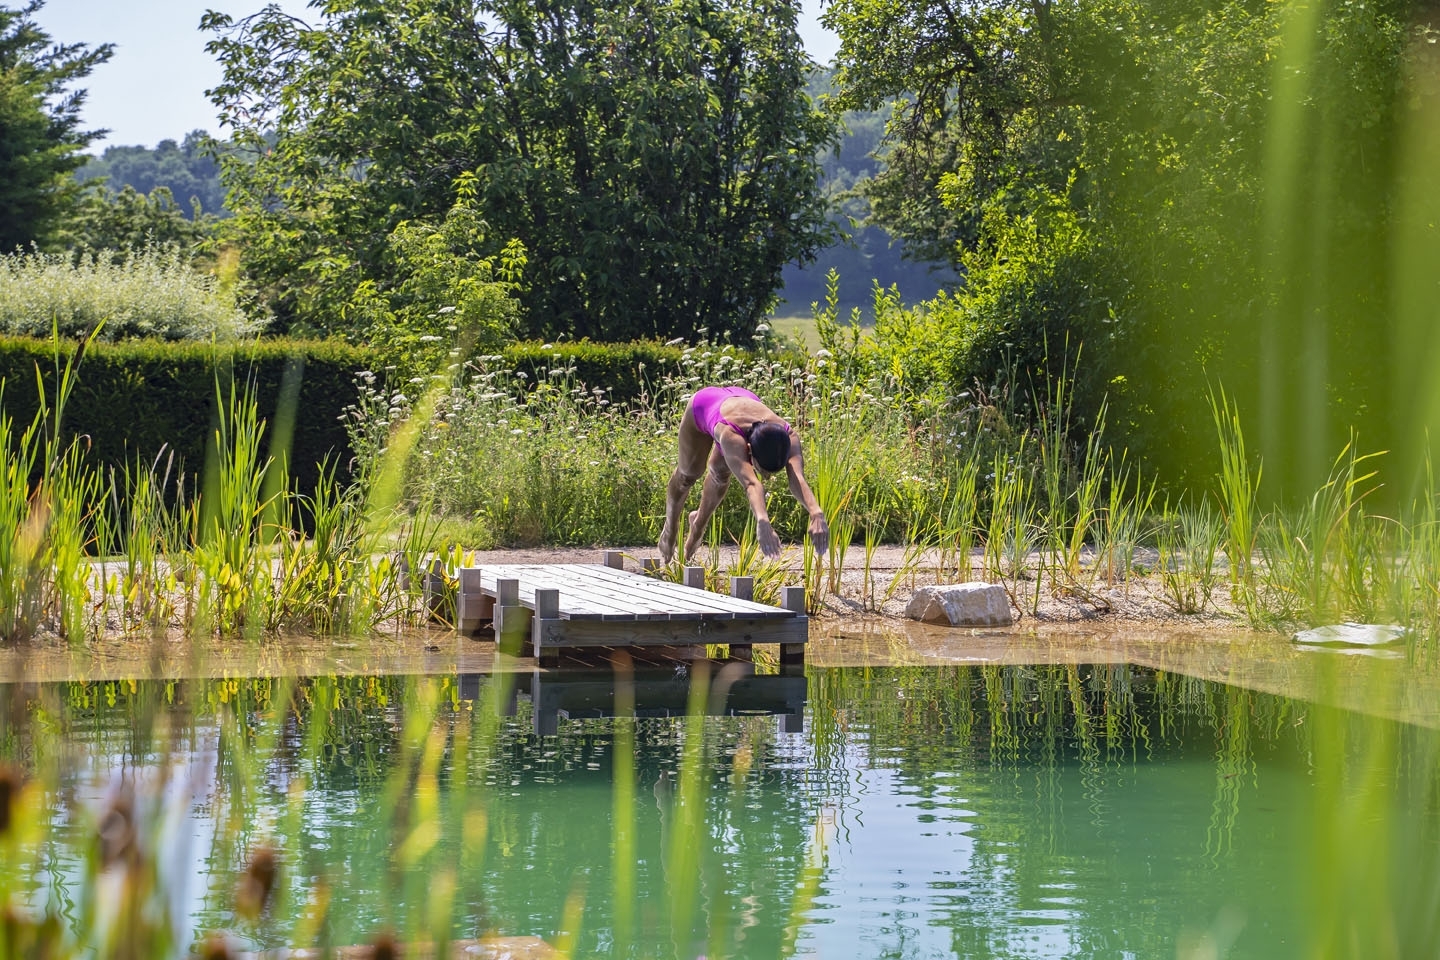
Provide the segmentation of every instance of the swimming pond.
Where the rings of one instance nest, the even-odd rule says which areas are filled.
[[[556,735],[535,736],[539,674],[64,682],[9,688],[7,700],[27,704],[24,723],[11,723],[8,750],[55,773],[40,868],[23,883],[33,909],[49,904],[72,923],[85,923],[86,871],[118,797],[133,809],[138,845],[155,854],[157,895],[183,953],[207,930],[228,929],[246,949],[366,943],[384,929],[411,940],[535,935],[585,957],[1274,957],[1321,953],[1326,942],[1392,943],[1395,956],[1421,956],[1434,942],[1440,872],[1435,731],[1132,664],[811,667],[803,677],[730,677],[702,663],[660,674],[621,675],[618,693],[559,716]],[[279,878],[267,910],[255,920],[237,914],[235,890],[255,849],[275,851]]]

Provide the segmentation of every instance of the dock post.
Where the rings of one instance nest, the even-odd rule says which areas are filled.
[[[558,666],[559,655],[558,650],[554,645],[546,646],[547,633],[556,630],[562,622],[559,613],[559,590],[553,588],[535,589],[534,612],[531,628],[531,645],[540,667]]]
[[[705,589],[705,569],[701,566],[685,566],[683,579],[684,585],[699,589]]]
[[[659,557],[645,557],[642,562],[643,572],[648,575],[657,575],[663,571],[664,567]]]
[[[603,552],[603,561],[605,567],[613,569],[623,570],[623,552],[616,550],[607,550]]]
[[[435,556],[423,580],[423,594],[428,619],[433,622],[445,620],[447,602],[444,560]]]
[[[743,600],[752,601],[754,592],[754,578],[750,576],[731,576],[730,581],[730,592],[732,597]],[[753,661],[753,645],[732,643],[729,647],[730,656],[736,660]]]
[[[499,652],[511,655],[522,655],[532,618],[531,611],[519,604],[519,580],[511,578],[497,579],[494,618],[496,642]]]
[[[807,621],[805,590],[803,586],[787,586],[781,588],[781,606],[796,613],[801,621]],[[803,671],[805,656],[805,643],[781,643],[780,648],[780,664],[783,672],[789,672],[785,668],[798,668]]]
[[[494,599],[482,593],[481,570],[478,566],[459,569],[459,579],[456,628],[459,635],[472,636],[479,632],[482,622],[494,618]]]

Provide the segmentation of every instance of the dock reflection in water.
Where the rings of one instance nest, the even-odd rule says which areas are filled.
[[[532,731],[538,736],[556,735],[560,719],[598,719],[626,715],[642,718],[684,717],[697,703],[705,716],[778,716],[782,733],[803,732],[807,684],[805,675],[758,674],[752,661],[654,657],[654,655],[616,662],[604,656],[566,659],[561,667],[516,674],[504,706],[505,716],[516,715],[518,694],[531,700]],[[462,673],[457,679],[460,700],[475,702],[481,699],[483,673]],[[695,691],[696,683],[704,685],[704,691]]]

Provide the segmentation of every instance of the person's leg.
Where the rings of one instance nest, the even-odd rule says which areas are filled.
[[[731,480],[731,473],[717,444],[711,452],[698,508],[689,515],[689,528],[681,558],[683,562],[694,553],[711,517],[723,499]]]
[[[705,471],[706,462],[713,446],[713,439],[697,427],[694,419],[692,403],[683,416],[679,432],[677,466],[667,485],[665,518],[658,544],[664,562],[669,563],[673,557],[678,533],[679,517],[689,490]]]

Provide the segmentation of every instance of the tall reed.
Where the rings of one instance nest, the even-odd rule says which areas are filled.
[[[1257,464],[1253,472],[1246,452],[1238,408],[1221,387],[1208,398],[1219,441],[1219,482],[1221,510],[1226,529],[1225,546],[1231,582],[1237,597],[1248,611],[1255,603],[1256,576],[1253,563],[1256,546],[1258,518],[1257,507],[1258,491],[1264,468]]]
[[[1180,614],[1197,614],[1205,612],[1210,605],[1219,579],[1217,559],[1223,537],[1222,522],[1206,500],[1200,500],[1197,505],[1178,504],[1173,510],[1167,502],[1157,523],[1156,535],[1159,557],[1158,568],[1163,600]]]

